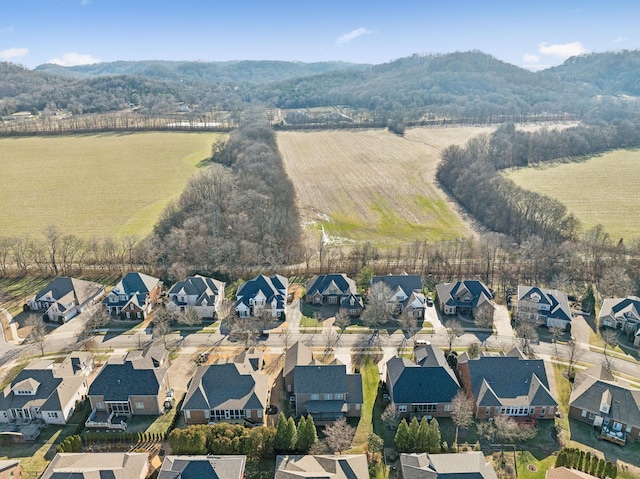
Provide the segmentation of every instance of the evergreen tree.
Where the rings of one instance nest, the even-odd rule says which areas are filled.
[[[594,454],[593,453],[590,464],[589,473],[590,474],[595,476],[596,475],[599,461],[599,458]]]
[[[421,443],[420,436],[420,425],[415,415],[411,420],[409,427],[409,445],[408,443],[409,451],[407,452],[420,452],[419,448]]]
[[[286,425],[286,450],[290,451],[294,451],[296,449],[297,441],[297,431],[295,421],[292,416],[288,418]]]
[[[278,451],[284,451],[288,450],[288,446],[290,443],[290,439],[287,435],[287,419],[283,412],[281,412],[278,418],[276,429],[276,433],[274,439],[274,449]]]
[[[419,430],[418,439],[415,445],[415,452],[429,452],[429,433],[430,435],[429,427],[430,427],[426,417],[423,416],[419,426]]]
[[[589,284],[586,290],[581,302],[582,310],[589,313],[589,314],[593,314],[595,310],[595,306],[596,302],[593,288],[592,284]]]
[[[582,464],[581,470],[587,473],[589,473],[591,461],[591,456],[592,458],[591,452],[588,451],[585,455],[584,460]]]
[[[399,452],[409,452],[410,443],[409,428],[406,419],[402,419],[402,420],[398,426],[394,440],[395,445]]]
[[[297,431],[297,437],[296,450],[306,453],[317,440],[317,434],[314,422],[312,416],[309,415],[307,418],[303,417],[299,420]]]
[[[604,459],[600,458],[598,462],[598,466],[596,476],[603,479],[604,478],[604,474],[606,462]]]
[[[436,418],[433,418],[429,424],[428,449],[428,453],[436,453],[440,450],[441,444],[441,433],[439,428],[439,424]]]

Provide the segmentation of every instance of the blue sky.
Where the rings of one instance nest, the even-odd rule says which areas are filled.
[[[231,60],[344,61],[362,63],[382,63],[416,53],[445,53],[478,49],[509,63],[534,69],[559,64],[573,54],[640,48],[640,3],[636,0],[587,1],[539,0],[535,2],[506,1],[426,0],[417,1],[389,0],[350,1],[204,0],[0,0],[0,61],[10,61],[32,67],[49,62],[67,65],[123,60],[188,60],[221,61]]]

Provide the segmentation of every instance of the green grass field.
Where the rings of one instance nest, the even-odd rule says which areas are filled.
[[[506,176],[522,187],[558,199],[581,221],[584,231],[598,224],[603,224],[606,230],[615,241],[622,237],[626,240],[640,237],[640,221],[635,213],[640,206],[640,190],[637,186],[640,181],[640,150],[616,150],[584,161],[525,168],[507,172]]]
[[[160,213],[169,201],[179,196],[188,180],[211,154],[211,147],[219,134],[211,133],[144,132],[128,134],[79,135],[52,137],[0,138],[0,176],[2,183],[0,190],[0,203],[2,207],[0,218],[0,236],[40,235],[46,225],[55,224],[65,234],[72,233],[85,238],[108,235],[146,235],[151,231]]]

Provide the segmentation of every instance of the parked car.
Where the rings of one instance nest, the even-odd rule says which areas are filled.
[[[432,307],[434,305],[433,298],[430,296],[428,296],[426,300],[426,302],[427,306]]]

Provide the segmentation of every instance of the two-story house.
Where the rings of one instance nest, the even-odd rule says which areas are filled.
[[[544,361],[539,359],[528,359],[518,349],[514,349],[507,354],[492,356],[481,354],[479,358],[470,359],[466,353],[459,355],[458,368],[461,385],[474,400],[477,419],[485,419],[500,415],[515,417],[527,417],[537,419],[549,419],[554,418],[558,409],[558,403],[550,391],[548,378]]]
[[[186,424],[202,424],[222,422],[228,422],[249,425],[259,424],[263,425],[266,421],[266,410],[269,404],[271,383],[271,379],[268,375],[254,369],[249,357],[245,362],[234,362],[199,366],[191,382],[182,407],[184,418]]]
[[[453,283],[441,283],[436,286],[437,303],[441,311],[446,315],[454,315],[458,314],[467,315],[471,315],[475,318],[479,314],[487,313],[492,315],[495,310],[495,306],[492,301],[494,295],[489,288],[480,281],[474,280],[466,280]]]
[[[611,328],[620,330],[627,334],[637,334],[640,324],[640,298],[635,296],[630,296],[626,298],[608,298],[604,300],[600,310],[599,319],[599,326]]]
[[[105,286],[98,283],[67,277],[58,277],[41,290],[32,298],[27,302],[30,310],[40,312],[47,316],[52,321],[61,322],[65,322],[82,312],[97,301],[105,292]]]
[[[102,302],[109,314],[114,315],[119,315],[124,319],[142,319],[146,317],[159,300],[162,289],[162,282],[157,278],[142,273],[134,272],[129,272],[124,277],[112,290]]]
[[[114,479],[145,479],[149,473],[149,455],[145,452],[107,452],[105,453],[57,453],[48,465],[40,479]]]
[[[454,372],[448,365],[443,353],[440,349],[429,344],[415,349],[414,354],[416,363],[402,357],[393,357],[387,362],[386,373],[386,385],[391,403],[397,412],[407,417],[416,416],[450,417],[452,409],[452,400],[461,388]]]
[[[93,355],[85,352],[76,352],[67,356],[63,362],[58,364],[48,359],[40,359],[30,362],[0,394],[0,422],[28,422],[32,420],[39,419],[49,424],[65,424],[74,412],[77,402],[84,398],[88,389],[88,377],[93,368]]]
[[[294,377],[293,388],[295,402],[296,418],[306,414],[311,414],[317,424],[332,422],[342,417],[360,417],[363,400],[362,383],[362,378],[360,374],[348,374],[345,365],[336,361],[332,364],[323,364],[295,365],[293,373]]]
[[[175,283],[168,293],[169,300],[166,308],[171,311],[183,313],[190,309],[194,310],[200,318],[213,318],[216,313],[224,297],[225,283],[215,279],[198,275],[196,275]]]
[[[569,417],[579,421],[584,422],[600,429],[603,438],[610,440],[613,436],[619,444],[626,442],[627,438],[640,439],[640,390],[634,387],[625,381],[616,381],[614,377],[601,366],[594,366],[584,371],[578,372],[574,382],[569,401]]]
[[[305,300],[307,303],[320,304],[330,304],[339,305],[345,296],[353,295],[358,297],[357,287],[355,281],[350,278],[345,274],[329,274],[325,275],[316,276],[307,282],[306,287],[306,293]]]
[[[237,291],[236,298],[235,310],[239,317],[257,317],[266,312],[273,317],[281,317],[284,315],[288,291],[288,279],[278,274],[268,277],[264,275],[259,275],[243,284]]]
[[[518,319],[535,321],[542,324],[546,324],[549,327],[555,327],[566,329],[571,323],[572,315],[567,295],[564,291],[552,290],[542,288],[518,285]]]
[[[423,318],[426,305],[426,299],[422,291],[422,284],[420,275],[389,275],[385,276],[373,276],[370,283],[372,288],[376,283],[382,283],[390,289],[391,295],[388,299],[392,313],[396,315],[401,315],[404,311],[409,317],[416,318]]]
[[[108,361],[99,373],[89,388],[88,395],[92,409],[92,413],[86,423],[86,427],[103,428],[126,429],[126,420],[133,415],[159,415],[163,413],[169,389],[168,368],[163,366],[163,360],[159,359],[163,354],[156,355],[158,348],[149,348],[146,355],[128,355],[124,358],[115,358]]]

